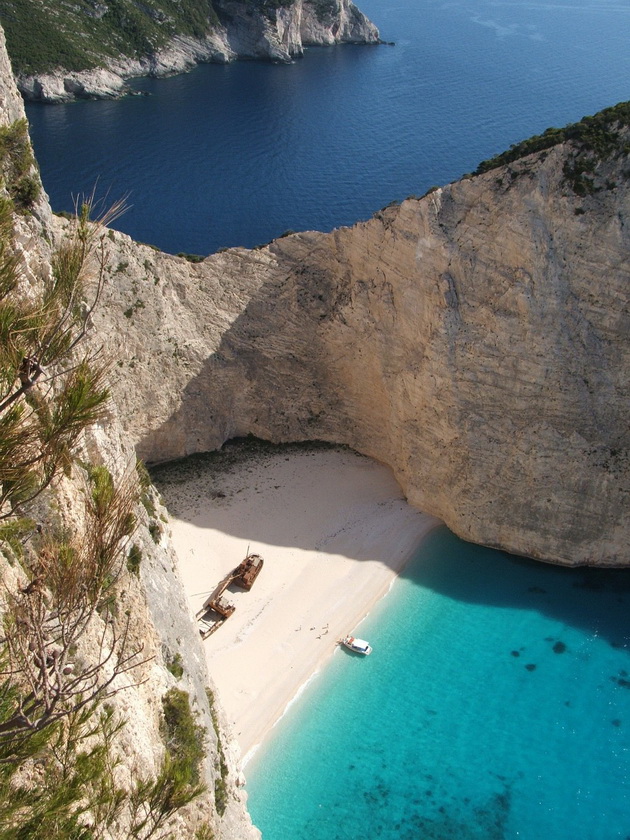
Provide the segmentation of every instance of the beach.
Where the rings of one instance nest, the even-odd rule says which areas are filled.
[[[202,456],[160,469],[154,478],[168,508],[172,536],[192,614],[196,614],[216,585],[250,553],[259,553],[264,559],[263,567],[250,592],[231,584],[225,594],[237,609],[204,643],[208,668],[239,746],[244,765],[299,691],[335,651],[339,639],[352,632],[387,590],[422,540],[440,521],[408,506],[389,468],[346,449],[316,446],[258,447],[235,445],[212,457]]]

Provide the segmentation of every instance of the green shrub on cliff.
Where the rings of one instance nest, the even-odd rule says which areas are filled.
[[[2,182],[15,208],[21,211],[27,211],[39,196],[41,189],[39,181],[36,175],[36,166],[29,140],[27,123],[24,118],[8,125],[0,127],[0,171]]]
[[[165,746],[165,751],[160,772],[155,780],[139,780],[131,797],[132,804],[136,805],[129,836],[143,840],[156,836],[164,837],[162,830],[169,817],[205,791],[205,785],[200,782],[200,767],[205,754],[205,729],[197,723],[190,705],[189,695],[184,691],[172,687],[162,698],[163,716],[162,734]]]
[[[275,17],[275,13],[277,9],[291,6],[295,0],[249,0],[249,5],[257,9],[262,13],[273,19]]]
[[[0,555],[13,572],[4,580],[0,617],[0,836],[5,840],[94,840],[108,836],[111,826],[128,825],[127,837],[139,840],[162,837],[169,817],[202,792],[199,770],[204,741],[183,692],[172,691],[164,700],[164,758],[158,772],[123,789],[118,785],[116,739],[125,722],[115,717],[107,700],[130,684],[124,674],[135,675],[147,661],[141,642],[132,639],[132,614],[118,609],[119,581],[129,561],[127,550],[142,487],[135,469],[117,482],[104,466],[79,461],[74,448],[84,430],[101,416],[108,395],[98,354],[80,351],[93,308],[98,299],[105,268],[101,246],[103,229],[89,222],[90,203],[85,204],[52,259],[52,273],[42,275],[40,285],[22,277],[22,264],[14,242],[16,202],[9,197],[13,169],[29,167],[20,123],[0,132],[3,186],[0,190]],[[62,525],[51,490],[59,476],[73,476],[82,514]]]
[[[311,5],[314,9],[319,22],[325,24],[331,22],[338,11],[338,5],[337,0],[311,0]]]
[[[620,143],[620,128],[630,125],[630,102],[623,102],[561,128],[549,128],[542,134],[513,145],[506,151],[490,159],[481,162],[473,174],[477,175],[514,162],[530,154],[549,149],[566,141],[572,141],[577,151],[588,154],[597,159],[605,159],[615,151],[626,152],[630,151],[626,143]]]

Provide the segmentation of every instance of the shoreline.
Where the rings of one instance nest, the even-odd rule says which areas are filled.
[[[16,79],[20,92],[26,101],[50,104],[59,104],[81,99],[100,100],[117,99],[132,93],[129,80],[148,77],[161,78],[187,73],[201,63],[226,64],[240,60],[256,60],[280,64],[292,64],[303,55],[305,49],[312,46],[328,47],[340,44],[383,45],[378,30],[365,15],[348,0],[342,0],[335,14],[328,22],[320,20],[317,9],[301,5],[296,9],[293,2],[271,16],[242,4],[237,6],[221,21],[218,16],[203,35],[186,34],[182,31],[175,31],[155,50],[135,57],[131,44],[125,44],[131,55],[121,52],[116,56],[97,54],[97,66],[80,70],[69,70],[61,66],[52,69],[17,72]]]
[[[274,729],[306,691],[328,665],[338,646],[337,642],[333,647],[328,650],[305,681],[297,687],[279,715],[273,719],[259,741],[250,747],[248,751],[241,756],[240,761],[241,770],[244,771],[249,763],[256,755]],[[370,614],[379,601],[388,595],[396,581],[397,577],[402,573],[415,552],[432,530],[442,524],[440,520],[436,520],[422,535],[417,547],[409,556],[404,564],[392,577],[385,591],[375,597],[363,616],[355,623],[355,627],[360,625]]]
[[[237,609],[228,620],[203,642],[207,664],[245,765],[276,723],[333,654],[338,639],[352,632],[386,593],[429,531],[441,522],[408,506],[389,468],[346,449],[326,447],[264,447],[258,451],[247,445],[224,447],[226,458],[182,462],[157,470],[155,480],[169,511],[169,520],[184,586],[193,615],[225,574],[238,565],[248,552],[261,554],[266,562],[250,592],[230,587],[226,594]]]

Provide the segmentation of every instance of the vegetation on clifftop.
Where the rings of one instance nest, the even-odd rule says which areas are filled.
[[[606,159],[615,151],[628,153],[630,145],[624,142],[620,145],[620,131],[622,127],[630,125],[630,102],[623,102],[561,128],[549,128],[542,134],[513,145],[506,151],[490,159],[481,162],[473,174],[478,175],[514,162],[528,155],[546,150],[566,141],[571,141],[578,152],[587,153],[598,159]]]
[[[75,71],[100,67],[108,60],[122,55],[135,58],[149,55],[177,34],[203,38],[218,22],[211,0],[143,0],[142,4],[127,0],[37,0],[0,0],[0,21],[5,31],[8,50],[15,73],[32,73],[49,71],[60,67]]]
[[[204,38],[220,24],[220,16],[230,20],[235,13],[232,6],[223,6],[221,0],[81,0],[0,0],[0,23],[5,31],[8,51],[15,72],[19,74],[37,74],[56,70],[81,71],[105,66],[114,59],[125,57],[137,59],[152,55],[176,35]],[[274,21],[278,9],[292,6],[296,0],[238,0],[239,5],[248,16],[254,10]],[[320,21],[332,21],[339,10],[337,0],[310,0]]]
[[[7,0],[0,0],[0,24],[5,31],[7,48],[15,74],[22,76],[32,76],[55,72],[77,72],[111,67],[117,61],[146,59],[154,55],[178,36],[204,39],[222,26],[242,25],[244,29],[260,24],[259,16],[266,17],[273,28],[280,10],[293,7],[297,0],[141,0]],[[312,8],[321,24],[332,25],[340,14],[340,0],[305,0]],[[359,24],[364,18],[355,5],[350,5],[349,13]]]

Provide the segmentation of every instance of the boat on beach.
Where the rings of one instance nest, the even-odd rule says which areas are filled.
[[[263,566],[264,560],[259,554],[250,554],[248,546],[248,552],[245,558],[238,567],[229,572],[204,602],[201,608],[196,615],[199,625],[199,631],[203,640],[213,633],[232,615],[236,608],[234,604],[225,597],[224,593],[232,583],[249,591],[252,587]]]
[[[364,655],[368,655],[372,652],[372,648],[368,642],[362,639],[357,638],[353,636],[347,636],[339,642],[348,649],[354,652]]]
[[[256,579],[262,568],[264,561],[260,555],[248,553],[245,558],[232,574],[234,583],[249,591],[252,587]]]

